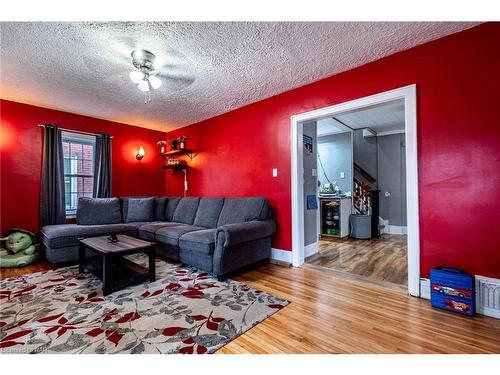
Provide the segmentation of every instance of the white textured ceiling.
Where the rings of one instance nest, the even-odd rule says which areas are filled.
[[[0,94],[2,98],[116,121],[166,131],[200,121],[245,105],[332,75],[446,35],[474,26],[477,23],[457,22],[306,22],[302,23],[284,22],[204,22],[194,23],[172,22],[63,22],[45,23],[39,22],[17,23],[1,23],[0,72]],[[156,54],[161,63],[163,72],[179,79],[165,81],[161,88],[152,93],[152,103],[144,104],[142,95],[127,77],[131,69],[130,52],[135,48],[146,48]]]

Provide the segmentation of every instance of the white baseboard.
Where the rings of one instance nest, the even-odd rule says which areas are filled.
[[[430,280],[426,278],[420,278],[420,296],[421,298],[430,300]]]
[[[389,225],[388,228],[388,233],[391,234],[401,234],[399,235],[407,234],[407,226],[401,226]]]
[[[407,234],[407,228],[408,227],[404,226],[386,225],[381,231],[382,234],[391,234],[402,235]]]
[[[315,243],[308,245],[304,247],[304,252],[305,258],[306,258],[315,254],[319,251],[319,242],[315,242]]]
[[[281,249],[272,248],[271,251],[271,259],[273,259],[277,261],[291,264],[292,262],[292,251],[285,250]]]

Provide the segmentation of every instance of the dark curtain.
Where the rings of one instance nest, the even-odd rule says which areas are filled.
[[[65,203],[64,180],[64,166],[61,131],[55,126],[45,124],[44,130],[42,165],[41,194],[40,205],[40,226],[65,223]]]
[[[111,136],[107,134],[99,134],[96,138],[94,173],[94,197],[102,198],[111,197]]]

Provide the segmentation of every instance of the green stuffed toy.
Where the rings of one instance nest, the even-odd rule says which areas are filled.
[[[23,267],[38,260],[39,256],[36,243],[37,241],[35,234],[25,230],[17,228],[14,228],[7,231],[1,241],[5,242],[0,250],[0,268],[17,267]]]

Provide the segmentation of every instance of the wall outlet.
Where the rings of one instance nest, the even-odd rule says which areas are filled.
[[[340,172],[340,178],[343,179],[345,178],[345,172]]]
[[[312,171],[312,176],[315,177],[317,176],[317,169],[313,168]]]
[[[278,173],[278,169],[277,168],[273,168],[272,173],[273,177],[277,177]]]

